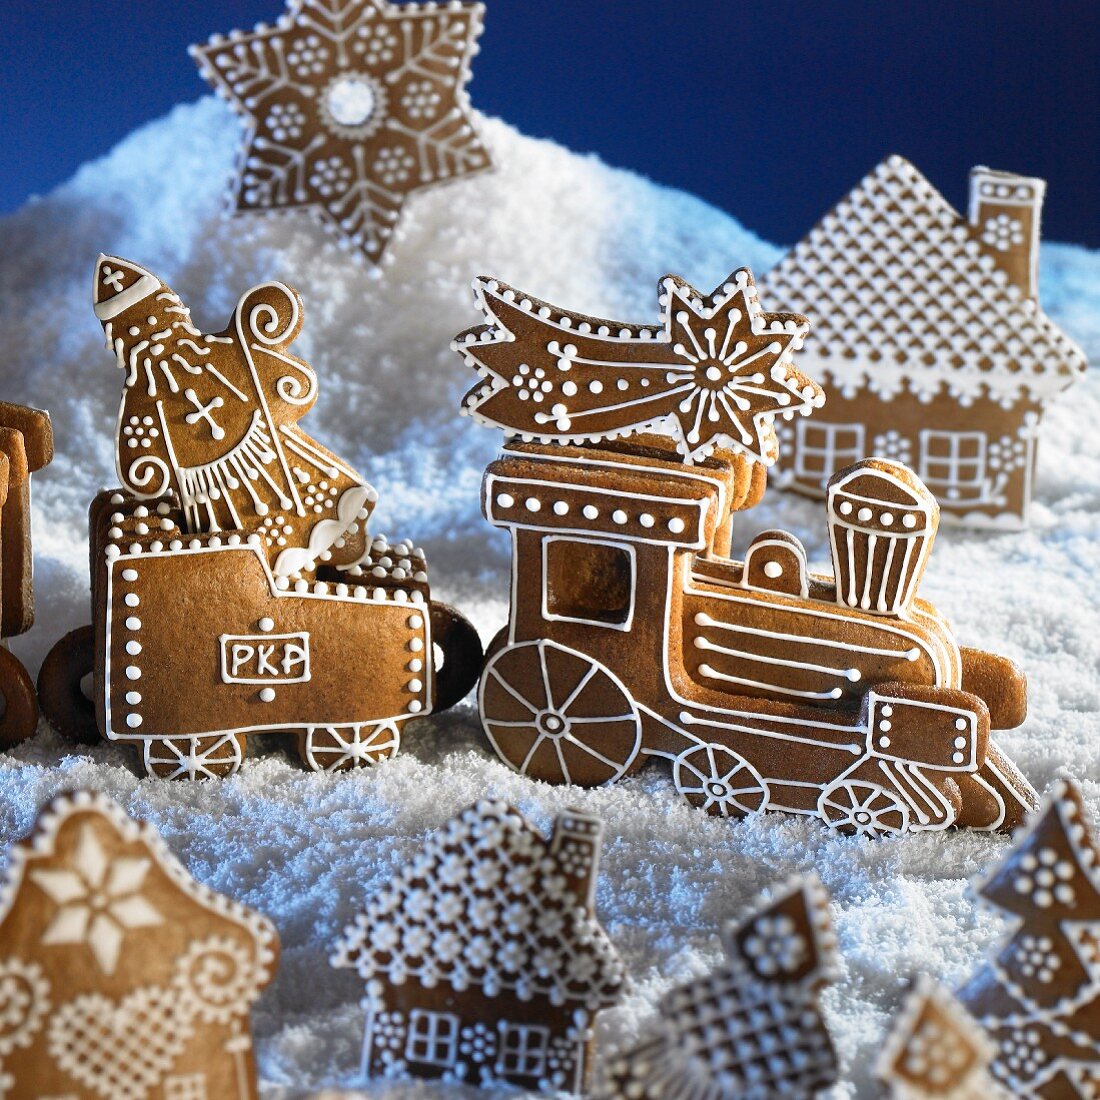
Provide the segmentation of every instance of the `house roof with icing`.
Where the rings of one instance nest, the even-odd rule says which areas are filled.
[[[577,813],[559,816],[553,837],[546,839],[517,811],[503,802],[482,801],[464,811],[431,836],[406,867],[372,898],[338,945],[332,963],[339,967],[354,967],[368,982],[384,980],[397,985],[412,980],[426,987],[445,981],[458,990],[479,986],[490,997],[507,988],[522,997],[546,996],[555,1004],[581,1003],[593,1010],[616,1002],[625,979],[624,965],[593,913],[589,891],[600,834],[600,823]],[[578,822],[589,829],[595,844],[587,851],[570,840],[554,843],[561,828]]]
[[[971,227],[913,165],[893,155],[872,171],[759,282],[760,298],[771,308],[804,312],[812,322],[802,359],[807,368],[849,396],[865,387],[889,400],[907,384],[918,394],[929,398],[944,390],[964,402],[984,395],[1008,405],[1021,395],[1044,401],[1071,384],[1087,365],[1082,351],[999,269]]]

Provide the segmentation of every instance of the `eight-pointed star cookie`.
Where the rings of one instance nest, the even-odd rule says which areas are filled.
[[[464,410],[482,422],[531,439],[549,442],[595,442],[653,429],[671,431],[685,460],[693,463],[724,446],[770,466],[777,458],[774,418],[808,414],[825,402],[823,390],[793,366],[793,353],[800,348],[809,323],[799,315],[763,312],[750,271],[740,268],[708,296],[673,275],[666,276],[659,285],[660,324],[648,326],[616,322],[563,311],[489,278],[474,282],[476,303],[489,323],[460,334],[452,346],[485,379],[466,395]]]
[[[219,36],[191,49],[203,75],[249,122],[235,193],[237,211],[307,209],[375,264],[381,260],[409,193],[488,169],[491,157],[474,130],[466,89],[484,11],[481,3],[392,4],[382,0],[289,0],[287,11],[274,27],[258,26],[253,33]]]

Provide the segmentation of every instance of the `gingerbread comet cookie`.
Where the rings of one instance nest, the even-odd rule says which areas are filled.
[[[245,118],[248,128],[234,197],[237,212],[309,210],[346,245],[379,263],[400,220],[405,203],[414,192],[482,172],[491,166],[489,152],[477,135],[466,90],[485,8],[481,3],[390,3],[385,0],[289,0],[285,14],[273,25],[217,37],[191,50],[203,77]]]
[[[704,295],[676,276],[665,276],[659,287],[660,322],[655,325],[624,324],[560,310],[489,278],[474,282],[475,300],[489,323],[459,335],[453,348],[487,380],[467,393],[463,410],[485,424],[545,442],[607,441],[667,424],[687,461],[697,461],[722,447],[733,447],[770,466],[777,458],[773,419],[807,414],[824,403],[824,391],[794,367],[792,353],[801,347],[808,325],[801,315],[763,312],[749,269],[739,269],[710,295]]]
[[[369,900],[365,910],[344,935],[333,958],[333,966],[354,968],[365,981],[367,1018],[362,1063],[364,1076],[433,1078],[485,1086],[508,1083],[528,1089],[583,1092],[597,1011],[617,1003],[624,983],[623,965],[594,914],[594,897],[603,827],[600,820],[572,810],[559,815],[547,840],[508,804],[486,801],[470,807],[429,838],[411,863]]]
[[[794,880],[740,922],[730,922],[721,935],[729,961],[709,975],[672,991],[661,1001],[659,1033],[639,1046],[612,1059],[599,1100],[779,1100],[811,1100],[837,1081],[837,1059],[818,1004],[819,991],[833,978],[836,945],[826,893],[816,877]]]
[[[992,1071],[1015,1100],[1085,1100],[1096,1095],[1100,1084],[1100,847],[1079,787],[1067,780],[1059,780],[1048,795],[1043,806],[997,866],[974,886],[981,900],[1011,919],[1007,935],[990,959],[960,991],[959,997],[997,1045]]]
[[[257,1100],[250,1008],[273,975],[279,950],[275,930],[264,917],[195,883],[150,826],[137,824],[106,796],[83,791],[59,797],[44,809],[32,836],[13,849],[0,895],[0,1080],[5,1100],[38,1100],[46,1096],[77,1100]]]

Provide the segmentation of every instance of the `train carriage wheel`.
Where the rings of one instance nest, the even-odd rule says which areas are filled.
[[[677,790],[690,804],[716,816],[731,817],[742,817],[760,812],[768,805],[769,793],[766,783],[759,773],[744,757],[720,744],[700,744],[687,749],[674,761],[673,776]]]
[[[299,751],[304,762],[312,771],[333,773],[372,766],[379,761],[396,755],[400,747],[401,735],[399,723],[393,720],[366,723],[330,726],[310,726],[300,738]]]
[[[546,640],[518,644],[495,653],[480,678],[479,701],[483,726],[494,749],[504,762],[526,776],[549,782],[595,786],[612,782],[624,774],[637,756],[641,741],[641,722],[637,708],[622,682],[607,667],[576,651]]]
[[[909,830],[909,808],[898,795],[874,783],[856,780],[841,780],[826,788],[818,801],[818,812],[830,827],[846,833],[876,838],[902,834]]]
[[[143,755],[146,771],[149,776],[165,779],[182,779],[193,780],[225,777],[235,774],[240,768],[245,753],[242,736],[230,734],[151,739],[144,742]]]

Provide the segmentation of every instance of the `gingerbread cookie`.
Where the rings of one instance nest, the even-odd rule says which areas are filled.
[[[995,1050],[989,1039],[950,992],[927,976],[921,975],[907,996],[889,1034],[875,1067],[876,1075],[887,1089],[890,1100],[1010,1100],[1009,1094],[1000,1088],[988,1072]]]
[[[978,167],[971,172],[969,216],[960,216],[911,164],[895,155],[878,166],[761,280],[761,293],[782,308],[805,312],[815,323],[802,360],[830,391],[827,415],[781,427],[784,455],[776,470],[776,484],[820,496],[834,472],[868,455],[892,458],[914,467],[939,500],[945,522],[1007,528],[1026,526],[1036,467],[1039,424],[1046,406],[1083,374],[1086,364],[1083,353],[1038,306],[1039,220],[1045,189],[1044,181]]]
[[[104,795],[83,791],[61,796],[44,809],[31,837],[13,849],[0,895],[0,1075],[7,1100],[36,1100],[45,1096],[89,1100],[146,1100],[151,1097],[256,1100],[249,1010],[275,970],[278,952],[276,932],[265,918],[195,882],[151,827],[134,821]]]
[[[87,740],[93,715],[103,736],[140,745],[147,773],[172,779],[230,775],[242,763],[246,735],[277,730],[296,734],[300,756],[313,770],[336,771],[369,765],[397,753],[406,721],[455,704],[475,682],[482,650],[475,631],[455,610],[430,600],[425,556],[409,542],[368,536],[366,521],[378,495],[359,475],[295,426],[316,398],[316,376],[285,351],[301,327],[301,300],[284,284],[268,283],[244,294],[224,335],[202,335],[173,291],[136,265],[101,256],[96,269],[96,311],[126,375],[117,439],[118,469],[126,489],[101,493],[89,513],[93,625],[63,639],[46,660],[43,708],[58,728]],[[80,681],[94,669],[94,705],[85,703]],[[445,667],[436,679],[438,647]]]
[[[304,307],[296,291],[282,283],[262,284],[240,298],[229,327],[219,334],[201,334],[177,295],[156,276],[128,261],[101,255],[96,267],[94,309],[125,378],[116,445],[117,470],[122,485],[137,497],[153,499],[172,491],[180,497],[185,532],[247,531],[260,533],[276,579],[313,573],[322,562],[345,569],[359,565],[369,545],[366,524],[378,494],[361,476],[296,426],[317,399],[317,378],[310,367],[286,351],[302,329]]]
[[[721,448],[734,449],[770,466],[777,458],[773,419],[805,415],[824,404],[824,392],[793,365],[792,355],[802,344],[808,325],[803,316],[762,311],[750,270],[738,269],[710,295],[704,295],[675,275],[666,276],[659,285],[660,320],[656,325],[625,324],[564,311],[489,278],[477,279],[473,285],[477,305],[489,323],[458,335],[453,348],[486,379],[467,394],[462,410],[485,424],[541,442],[599,442],[667,426],[686,460],[693,463]]]
[[[706,976],[672,991],[660,1003],[661,1022],[657,1034],[636,1048],[611,1059],[600,1100],[740,1100],[810,1100],[837,1081],[836,1056],[819,1007],[819,992],[834,976],[836,942],[830,919],[828,897],[816,876],[792,881],[739,922],[731,922],[721,933],[729,962]]]
[[[355,248],[374,264],[382,259],[410,194],[491,168],[490,154],[476,133],[466,90],[485,8],[481,3],[390,3],[385,0],[288,0],[287,11],[273,26],[258,25],[253,32],[216,36],[191,51],[203,76],[243,117],[248,127],[234,199],[237,212],[309,210],[349,248]]]
[[[338,944],[332,965],[354,968],[365,981],[367,1018],[362,1063],[366,1076],[438,1078],[484,1086],[505,1082],[529,1089],[582,1092],[587,1071],[596,1012],[617,1002],[624,983],[623,965],[595,917],[593,904],[603,826],[600,820],[572,810],[557,816],[550,838],[545,838],[511,806],[486,800],[472,806],[430,837],[411,863],[375,895]]]
[[[810,574],[802,544],[785,532],[766,531],[752,542],[744,563],[727,558],[732,513],[759,501],[761,464],[722,450],[688,466],[668,439],[647,436],[600,447],[512,443],[485,474],[482,507],[489,521],[512,532],[514,560],[510,623],[486,664],[478,691],[482,724],[494,750],[511,767],[538,780],[593,785],[612,782],[656,756],[669,761],[677,789],[689,802],[713,814],[736,817],[771,809],[813,815],[841,831],[880,836],[963,825],[986,829],[1011,829],[1036,802],[1035,792],[989,737],[991,727],[1022,720],[1027,688],[1016,666],[994,655],[960,650],[945,618],[916,594],[937,528],[936,501],[910,470],[876,459],[841,472],[830,486],[829,522],[834,555],[834,576]]]
[[[990,959],[959,992],[960,999],[997,1045],[991,1071],[1015,1100],[1054,1100],[1092,1097],[1100,1085],[1100,847],[1079,787],[1070,780],[1058,780],[1043,806],[997,866],[974,884],[979,899],[1011,919],[1007,935]]]

